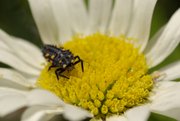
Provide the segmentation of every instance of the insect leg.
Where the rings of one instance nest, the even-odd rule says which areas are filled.
[[[59,76],[69,79],[67,76],[60,74],[62,73],[66,70],[62,68],[57,68],[59,69],[56,69],[55,73],[58,80],[59,80]]]
[[[64,75],[60,74],[59,76],[64,77],[64,78],[68,79],[70,78]]]
[[[56,67],[58,66],[52,65],[48,68],[48,71],[52,69],[50,68]]]
[[[84,72],[83,60],[81,60],[79,56],[75,56],[75,60],[77,57],[78,60],[74,63],[72,64],[75,65],[80,62],[81,64],[82,72]]]

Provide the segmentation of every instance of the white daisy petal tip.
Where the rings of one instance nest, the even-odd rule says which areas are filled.
[[[86,110],[83,109],[79,107],[68,104],[67,103],[64,107],[64,109],[63,116],[67,119],[71,120],[72,121],[79,121],[89,117],[93,117],[93,114],[92,114]]]

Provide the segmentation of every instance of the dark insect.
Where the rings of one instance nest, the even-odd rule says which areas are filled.
[[[69,79],[67,76],[61,74],[63,73],[63,72],[67,70],[69,71],[73,69],[74,69],[74,65],[75,65],[80,62],[81,64],[82,72],[84,71],[83,64],[83,60],[81,60],[79,56],[74,56],[70,51],[65,49],[61,47],[57,47],[53,45],[44,45],[42,49],[42,51],[43,55],[48,62],[52,63],[52,65],[48,68],[48,72],[51,68],[57,67],[57,69],[55,71],[56,76],[59,81],[59,76]]]

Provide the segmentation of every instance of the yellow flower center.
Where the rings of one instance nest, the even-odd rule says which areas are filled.
[[[119,37],[111,37],[97,33],[86,37],[75,36],[73,40],[68,42],[64,44],[64,48],[70,50],[74,55],[78,55],[84,62],[84,72],[82,72],[81,65],[79,62],[72,71],[66,71],[62,73],[70,78],[68,79],[61,77],[58,81],[55,74],[56,67],[48,71],[49,66],[51,66],[51,63],[48,63],[42,71],[40,76],[37,81],[37,85],[42,88],[49,90],[54,93],[66,102],[74,105],[79,106],[93,113],[96,118],[104,118],[110,115],[123,113],[126,110],[132,107],[145,103],[153,86],[153,80],[151,76],[147,74],[148,69],[144,55],[139,53],[138,49],[134,48],[132,44],[125,42],[129,39],[123,36]]]

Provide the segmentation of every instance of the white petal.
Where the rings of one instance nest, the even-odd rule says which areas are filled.
[[[9,95],[0,97],[0,110],[1,108],[0,113],[0,117],[2,117],[10,113],[12,113],[12,112],[25,106],[27,102],[24,96],[20,95],[16,94],[18,95]]]
[[[47,121],[57,114],[61,114],[63,110],[61,109],[53,109],[49,107],[41,106],[33,106],[29,108],[23,113],[21,120],[22,121]]]
[[[28,93],[25,91],[19,90],[10,88],[2,87],[0,87],[0,98],[4,96],[15,95],[19,95],[23,96],[24,94],[24,96]]]
[[[179,43],[180,39],[180,22],[179,24],[180,18],[180,8],[172,17],[168,24],[167,24],[159,38],[158,37],[157,41],[152,47],[146,54],[147,60],[150,67],[154,67],[155,66],[164,60],[176,47]]]
[[[39,75],[38,76],[34,76],[24,75],[25,76],[27,81],[32,85],[35,85],[36,87],[36,82]]]
[[[55,44],[59,39],[59,33],[56,20],[55,19],[54,13],[53,12],[52,7],[50,3],[50,0],[28,0],[30,5],[31,10],[37,26],[42,40],[44,43],[49,44],[53,43]]]
[[[159,94],[161,90],[162,91],[163,91],[167,89],[175,86],[179,86],[179,82],[171,81],[161,81],[157,83],[157,86],[158,90],[157,90]]]
[[[154,33],[156,34],[151,38],[152,39],[148,41],[148,44],[145,49],[144,52],[145,53],[149,52],[151,49],[156,43],[160,36],[163,32],[166,26],[167,25],[162,26],[158,31],[158,32]]]
[[[13,82],[22,86],[26,88],[29,88],[33,86],[34,85],[32,85],[25,79],[26,78],[22,76],[24,75],[22,75],[16,71],[12,69],[2,68],[0,68],[0,85],[2,85],[2,80],[6,79],[4,80],[6,81],[10,81],[10,83]]]
[[[90,114],[91,113],[83,109],[76,106],[71,105],[67,104],[66,104],[64,108],[64,110],[63,114],[65,118],[70,120],[73,121],[79,121],[84,119],[88,117],[92,117],[94,115]]]
[[[0,39],[0,48],[3,50],[10,51],[9,47],[3,42],[1,38]]]
[[[8,43],[10,48],[13,49],[14,53],[18,55],[18,57],[19,57],[29,64],[30,65],[35,66],[33,67],[39,70],[42,69],[42,66],[41,66],[44,61],[45,63],[44,57],[43,59],[42,53],[39,48],[36,47],[36,46],[29,42],[25,40],[18,38],[13,37],[13,40],[15,41],[9,41],[9,43]]]
[[[163,81],[167,81],[174,80],[180,78],[180,61],[178,61],[165,67],[159,70],[161,72],[159,73],[164,73],[165,74],[165,78],[164,76]]]
[[[149,98],[151,101],[156,100],[158,97],[163,95],[166,94],[167,89],[168,90],[172,90],[174,88],[180,88],[180,82],[166,81],[159,81],[161,82],[157,82],[153,90],[153,93]]]
[[[16,55],[24,61],[30,65],[34,66],[36,68],[41,69],[41,66],[40,65],[44,60],[42,56],[42,54],[38,48],[34,45],[25,40],[19,38],[13,37],[9,35],[2,30],[0,28],[0,40],[2,44],[0,49],[3,50],[8,51],[14,54],[15,55]],[[36,61],[33,60],[36,59]]]
[[[180,90],[180,82],[176,82],[176,84],[169,84],[172,86],[168,86],[166,85],[163,89],[161,88],[158,89],[153,98],[151,107],[152,111],[170,116],[171,116],[178,119],[179,121],[180,119],[180,115],[179,117],[180,111],[180,92],[179,94]],[[176,112],[177,111],[179,112]]]
[[[70,15],[73,28],[74,31],[79,34],[80,33],[84,33],[85,30],[88,23],[88,17],[86,7],[84,1],[85,0],[66,0],[67,2],[68,8],[70,12]]]
[[[180,101],[179,103],[180,96],[180,92],[179,94],[180,88],[180,82],[178,82],[174,85],[172,85],[168,87],[163,88],[159,88],[156,92],[152,101],[153,101],[152,104],[151,108],[157,110],[165,110],[173,108],[180,107]]]
[[[107,31],[107,27],[109,20],[112,8],[112,0],[90,0],[89,3],[89,18],[88,31],[87,33],[89,34],[97,32],[99,32],[103,33]]]
[[[148,105],[145,105],[141,106],[135,107],[126,111],[124,115],[125,115],[125,116],[128,120],[129,121],[147,121],[147,119],[148,119],[151,112],[150,113],[150,109]]]
[[[64,104],[65,103],[56,96],[50,92],[45,90],[37,89],[35,89],[30,92],[29,93],[27,97],[29,102],[29,105],[40,105],[55,106],[63,106]]]
[[[10,88],[23,90],[27,90],[32,89],[30,88],[32,87],[28,88],[26,86],[18,84],[18,83],[5,79],[0,79],[0,87],[5,87]]]
[[[127,121],[129,120],[125,117],[123,116],[125,115],[122,115],[118,116],[112,116],[108,118],[107,117],[107,121]]]
[[[103,33],[108,32],[110,31],[107,31],[108,24],[111,16],[112,11],[112,7],[113,1],[111,0],[103,0],[103,2],[100,7],[102,7],[101,20],[99,27],[99,32]]]
[[[115,3],[115,4],[112,15],[112,20],[111,18],[109,29],[110,33],[117,36],[121,34],[126,34],[127,30],[129,26],[130,18],[132,15],[132,7],[133,3],[132,5],[133,1],[131,0],[116,0]]]
[[[134,4],[132,12],[133,12],[132,15],[130,24],[128,32],[128,37],[132,37],[138,40],[133,42],[134,43],[136,47],[140,47],[140,50],[143,51],[146,46],[146,45],[148,41],[150,32],[151,22],[152,17],[154,8],[157,1],[158,0],[134,0]]]
[[[58,29],[59,31],[59,33],[58,33],[60,37],[59,38],[59,42],[62,44],[68,40],[71,39],[73,33],[72,32],[72,24],[70,15],[70,11],[69,9],[71,8],[68,8],[67,0],[52,0],[50,1],[52,6],[54,16],[56,20]]]
[[[39,71],[31,66],[27,64],[20,59],[18,57],[11,53],[7,51],[1,50],[0,53],[0,62],[2,62],[13,67],[14,68],[20,71],[28,74],[37,75],[39,74]]]

